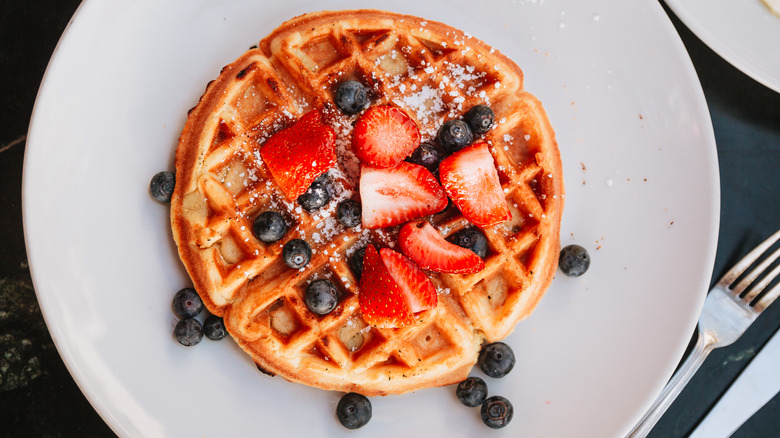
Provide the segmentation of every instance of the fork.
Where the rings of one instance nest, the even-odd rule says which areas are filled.
[[[698,323],[698,335],[697,340],[690,354],[672,377],[651,407],[628,434],[629,438],[643,438],[647,435],[687,384],[711,352],[715,349],[729,345],[736,341],[762,312],[780,296],[780,284],[775,285],[760,297],[761,292],[780,274],[780,263],[758,281],[756,281],[780,256],[780,249],[776,250],[742,278],[743,273],[760,259],[780,238],[780,229],[747,254],[722,277],[707,295]]]

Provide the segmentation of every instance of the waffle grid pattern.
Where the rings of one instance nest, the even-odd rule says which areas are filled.
[[[328,389],[359,392],[369,395],[398,393],[461,381],[475,362],[481,342],[500,340],[512,331],[516,322],[530,314],[548,285],[556,267],[563,186],[555,137],[538,100],[522,90],[522,72],[512,62],[480,41],[444,25],[415,18],[371,11],[310,14],[287,22],[221,72],[189,115],[177,152],[177,185],[172,204],[172,224],[181,257],[210,312],[224,316],[229,332],[262,369],[294,381]],[[418,122],[424,140],[430,140],[444,120],[461,115],[474,104],[488,103],[496,113],[497,125],[483,139],[489,143],[514,218],[484,231],[490,244],[485,271],[466,275],[428,273],[440,292],[440,306],[419,316],[419,323],[403,329],[368,328],[360,316],[357,282],[346,261],[351,252],[369,242],[391,247],[397,229],[382,230],[347,229],[334,220],[337,201],[357,196],[353,156],[349,152],[349,132],[354,118],[340,114],[332,100],[333,91],[342,80],[355,78],[371,86],[372,104],[394,104],[406,110]],[[263,141],[313,108],[319,108],[341,138],[339,168],[329,172],[337,196],[319,212],[309,213],[284,198],[258,155]],[[337,310],[321,318],[309,312],[303,301],[306,284],[322,276],[330,279],[343,292]],[[281,241],[266,246],[252,235],[252,220],[260,213],[270,209],[282,213],[291,228]],[[310,264],[300,270],[288,269],[281,259],[282,245],[292,238],[305,238],[315,251]],[[470,225],[453,207],[428,218],[446,236]]]

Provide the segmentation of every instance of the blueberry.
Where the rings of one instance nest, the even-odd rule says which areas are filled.
[[[203,304],[201,299],[194,288],[183,288],[174,295],[172,306],[174,313],[180,318],[188,318],[196,316],[203,310]]]
[[[366,246],[355,251],[349,259],[349,265],[353,273],[358,280],[360,280],[362,272],[363,266],[363,261],[366,250]]]
[[[170,202],[175,186],[175,173],[168,171],[161,171],[154,175],[151,180],[149,189],[151,194],[158,202],[165,203]]]
[[[506,344],[502,342],[496,342],[483,346],[480,352],[478,360],[479,365],[483,372],[489,376],[495,378],[503,377],[511,371],[515,364],[515,358],[512,349]]]
[[[203,339],[203,328],[200,322],[193,318],[184,318],[177,322],[174,331],[174,336],[179,343],[185,346],[192,346],[197,344]]]
[[[271,243],[277,241],[283,237],[287,230],[287,225],[284,219],[279,213],[271,211],[266,211],[256,217],[253,224],[253,233],[258,240],[267,243]]]
[[[337,210],[337,218],[342,224],[348,227],[353,227],[361,224],[361,204],[353,200],[345,200],[338,205]]]
[[[311,248],[306,241],[299,239],[293,239],[286,243],[283,248],[283,258],[286,264],[290,267],[296,269],[302,268],[310,262],[312,254]]]
[[[479,406],[487,399],[487,385],[484,380],[478,377],[470,377],[459,383],[456,389],[456,395],[459,401],[464,405],[468,407],[474,407]]]
[[[306,210],[310,212],[317,210],[326,204],[331,198],[331,196],[324,178],[318,179],[312,182],[312,183],[305,193],[301,195],[297,198],[299,204]]]
[[[422,143],[419,147],[415,149],[406,161],[426,167],[429,171],[434,172],[438,169],[438,166],[442,158],[442,155],[438,149],[433,145],[429,143]]]
[[[464,119],[474,134],[479,135],[486,133],[492,127],[494,120],[494,113],[489,107],[480,104],[473,107],[465,114]]]
[[[227,332],[224,323],[223,318],[219,317],[215,315],[209,315],[205,320],[203,324],[203,330],[206,337],[211,340],[220,340],[226,337],[228,333]]]
[[[487,240],[485,235],[477,229],[471,228],[467,229],[464,229],[450,236],[449,240],[453,243],[464,248],[470,249],[473,252],[480,257],[484,259],[487,254]]]
[[[372,408],[370,400],[366,397],[360,394],[354,393],[346,393],[340,400],[336,409],[336,415],[339,421],[345,428],[353,430],[358,429],[366,425],[372,417]]]
[[[485,401],[481,407],[481,417],[484,424],[493,429],[497,429],[505,427],[511,420],[513,416],[513,406],[506,398],[499,396],[492,396]]]
[[[367,91],[365,86],[359,82],[351,80],[340,83],[335,95],[335,103],[341,110],[343,112],[347,114],[355,114],[365,108],[369,101]]]
[[[305,302],[310,311],[318,315],[326,315],[335,309],[338,303],[338,291],[331,281],[326,279],[319,279],[310,283],[307,288],[305,294]]]
[[[473,140],[473,135],[470,128],[464,121],[455,119],[446,121],[440,128],[437,134],[437,139],[442,147],[449,152],[455,152],[469,145]]]
[[[590,257],[588,251],[580,245],[570,245],[563,248],[560,253],[559,262],[559,266],[562,272],[567,276],[576,277],[580,276],[588,270],[590,263]]]

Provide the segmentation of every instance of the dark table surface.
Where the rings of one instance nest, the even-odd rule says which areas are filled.
[[[0,436],[25,437],[100,437],[114,435],[79,390],[56,351],[39,310],[26,260],[21,207],[21,183],[26,134],[35,97],[49,59],[61,34],[80,2],[76,0],[0,1],[0,164],[0,294]],[[699,40],[667,9],[693,61],[709,106],[717,144],[721,181],[721,211],[719,240],[713,275],[714,280],[753,246],[780,228],[780,95],[756,82],[723,60]],[[656,437],[682,437],[690,433],[712,407],[780,325],[780,306],[775,306],[764,313],[741,339],[731,346],[713,352],[700,370],[650,435]],[[776,437],[780,429],[780,394],[776,396],[736,432],[735,437]]]

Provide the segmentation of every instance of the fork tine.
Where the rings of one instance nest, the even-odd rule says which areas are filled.
[[[777,241],[780,239],[780,229],[771,236],[752,250],[731,268],[720,280],[717,285],[725,289],[730,289],[731,284],[770,247]]]
[[[748,288],[755,280],[759,276],[776,260],[780,257],[780,248],[771,255],[765,259],[753,269],[736,285],[732,289],[732,294],[739,296],[743,294],[746,288]],[[750,302],[761,291],[755,292],[758,286],[755,287],[744,298],[745,302]],[[765,288],[766,284],[763,285]]]
[[[749,303],[753,301],[780,273],[780,265],[774,267],[774,269],[760,280],[743,298],[744,302]]]
[[[776,284],[773,288],[757,301],[753,308],[756,312],[760,313],[772,304],[780,295],[780,284]]]

